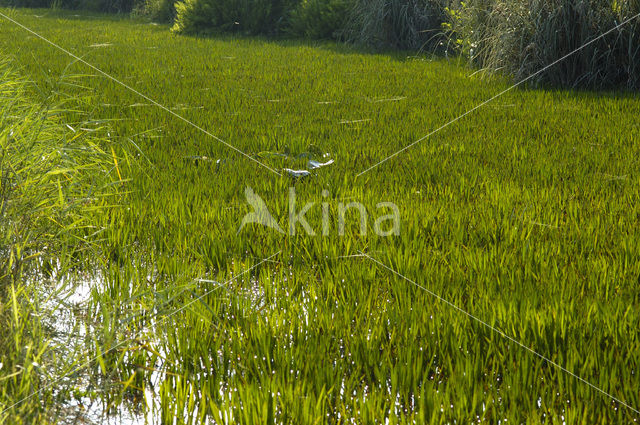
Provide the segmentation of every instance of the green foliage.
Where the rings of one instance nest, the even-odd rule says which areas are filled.
[[[185,0],[175,5],[177,14],[172,31],[179,33],[199,33],[215,31],[223,31],[240,32],[250,34],[263,34],[274,35],[282,32],[287,21],[287,16],[298,0]]]
[[[356,43],[385,48],[414,49],[412,50],[422,49],[435,50],[441,39],[441,26],[445,19],[444,7],[450,2],[443,0],[358,0],[355,7],[350,15],[350,19],[344,31],[345,39]]]
[[[290,27],[292,34],[314,39],[338,39],[343,31],[349,15],[352,11],[355,4],[355,0],[303,0],[293,12],[290,21]]]
[[[294,35],[318,39],[341,39],[378,48],[393,48],[406,49],[435,48],[440,40],[442,22],[445,17],[443,0],[377,0],[373,1],[355,0],[292,0],[286,1],[264,0],[186,0],[177,5],[177,18],[173,30],[182,33],[193,33],[211,31],[238,31],[255,34],[276,34],[286,30]]]
[[[0,330],[0,423],[49,423],[53,417],[47,412],[53,408],[53,388],[47,385],[46,377],[74,361],[70,352],[56,358],[50,343],[52,336],[43,321],[54,309],[43,310],[41,301],[47,298],[46,284],[54,272],[63,275],[79,263],[80,252],[90,258],[94,240],[90,235],[97,235],[90,219],[95,212],[105,207],[117,189],[112,184],[113,156],[104,151],[107,144],[103,129],[91,120],[72,121],[68,118],[76,115],[74,108],[90,100],[65,96],[65,87],[78,85],[79,76],[64,76],[36,87],[14,73],[14,65],[3,59],[0,63]]]
[[[130,13],[137,5],[141,4],[143,0],[0,0],[0,5],[16,7],[48,8],[65,9],[81,9],[99,12],[114,13]]]
[[[593,0],[556,0],[552,1],[532,0],[509,1],[503,0],[471,0],[461,4],[459,8],[449,11],[452,46],[456,47],[476,65],[491,70],[500,70],[512,74],[518,79],[526,77],[595,39],[615,26],[640,12],[640,3],[636,0],[611,1]],[[630,22],[583,48],[566,60],[538,75],[533,81],[557,86],[594,88],[613,87],[640,88],[640,18]]]
[[[52,0],[0,0],[0,6],[19,7],[31,7],[35,8],[50,7]]]
[[[172,23],[176,16],[176,4],[179,0],[146,0],[142,9],[142,13],[150,18],[152,21],[157,22]]]
[[[128,13],[132,11],[141,0],[71,0],[72,2],[69,8],[82,8],[88,10],[110,13]],[[63,7],[67,7],[63,3],[70,0],[52,0],[62,2]]]
[[[639,98],[631,93],[512,90],[359,178],[354,175],[512,85],[508,78],[479,79],[455,61],[409,57],[404,53],[366,54],[340,44],[234,37],[198,38],[173,36],[159,28],[134,21],[71,14],[40,18],[19,10],[17,19],[45,36],[56,37],[67,48],[256,159],[280,169],[288,158],[309,152],[326,153],[336,162],[303,181],[277,176],[106,78],[89,78],[67,88],[75,93],[93,92],[94,116],[109,119],[113,135],[132,139],[149,162],[132,169],[127,203],[94,218],[100,249],[90,252],[102,277],[94,289],[86,316],[95,320],[85,360],[104,353],[87,371],[69,376],[56,389],[92,386],[88,396],[112,411],[119,403],[135,411],[134,403],[150,394],[159,407],[154,419],[168,423],[386,423],[505,423],[630,424],[640,420],[637,414],[358,254],[366,252],[428,289],[634,407],[640,405],[640,289],[640,175]],[[288,187],[296,186],[299,206],[316,201],[306,217],[318,232],[322,203],[327,201],[333,218],[337,201],[361,201],[372,213],[379,201],[395,201],[401,210],[401,236],[388,238],[359,234],[355,219],[340,237],[332,223],[329,236],[285,236],[257,225],[237,230],[248,207],[243,192],[248,185],[261,196],[281,226],[288,222]],[[44,65],[55,76],[67,67],[69,58],[8,24],[0,33],[0,46],[18,54],[27,76],[42,81]],[[239,274],[280,250],[279,254],[244,275]],[[82,64],[73,63],[72,72],[88,72]]]
[[[38,298],[33,288],[27,288],[21,284],[6,286],[0,295],[0,325],[2,329],[0,336],[0,423],[18,424],[50,423],[50,418],[45,410],[51,403],[52,391],[46,387],[46,383],[43,378],[43,366],[49,366],[46,356],[50,350],[47,340],[48,337],[40,320],[37,307],[31,300]],[[36,390],[40,392],[35,400],[30,398]]]
[[[86,211],[91,209],[106,180],[109,158],[99,143],[100,128],[94,128],[90,131],[74,129],[63,124],[58,118],[65,112],[64,107],[51,104],[48,97],[42,106],[26,98],[24,83],[14,76],[4,63],[0,63],[0,72],[4,73],[0,90],[2,97],[0,124],[0,287],[12,282],[19,282],[25,271],[33,271],[33,263],[37,263],[48,256],[62,257],[73,234],[86,225]],[[63,84],[73,84],[74,77],[67,77]],[[74,126],[83,127],[83,122],[77,122]]]

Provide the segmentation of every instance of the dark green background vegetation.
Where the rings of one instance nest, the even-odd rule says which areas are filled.
[[[339,40],[379,49],[400,49],[462,55],[472,63],[488,72],[503,72],[523,79],[640,12],[640,0],[471,0],[464,2],[457,0],[146,0],[1,0],[2,5],[31,7],[80,8],[96,11],[142,14],[155,21],[170,23],[174,32],[186,34],[208,34],[226,32],[245,34]],[[551,69],[536,76],[533,82],[576,88],[624,87],[637,90],[640,86],[640,20],[634,19]]]

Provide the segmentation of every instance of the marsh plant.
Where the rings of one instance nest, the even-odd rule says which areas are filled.
[[[348,210],[353,210],[358,213],[359,236],[367,236],[369,216],[366,206],[362,203],[354,201],[347,203],[337,201],[337,223],[331,223],[332,217],[330,210],[332,205],[326,200],[329,196],[329,191],[323,189],[322,196],[325,200],[321,203],[322,216],[321,221],[321,236],[329,236],[331,229],[337,227],[338,236],[345,236],[345,223]],[[253,223],[272,228],[280,233],[285,233],[272,215],[263,199],[253,191],[252,187],[246,187],[245,196],[247,203],[254,209],[243,217],[238,234],[245,225]],[[288,235],[296,235],[298,224],[308,236],[316,236],[317,232],[307,219],[307,213],[315,207],[316,202],[308,202],[301,208],[297,205],[296,188],[290,186],[288,194]],[[391,202],[378,202],[375,210],[389,213],[378,216],[375,220],[374,225],[375,234],[379,236],[400,236],[400,212],[398,206]]]
[[[353,7],[341,33],[342,39],[353,43],[385,49],[391,48],[413,50],[436,51],[443,40],[442,24],[447,18],[445,8],[450,5],[451,0],[353,0]]]
[[[449,17],[443,28],[449,31],[450,46],[456,46],[474,65],[492,72],[500,72],[514,75],[516,79],[525,78],[570,53],[576,51],[570,57],[536,76],[534,82],[574,88],[591,88],[624,87],[636,90],[640,88],[640,16],[640,2],[636,0],[478,0],[469,0],[447,9]]]
[[[51,305],[64,301],[48,299],[49,294],[63,292],[46,286],[61,276],[70,274],[72,270],[97,253],[96,241],[102,232],[91,219],[95,213],[110,207],[120,189],[115,153],[110,148],[104,125],[78,113],[79,106],[91,100],[65,95],[66,90],[77,85],[83,76],[62,74],[37,87],[15,72],[17,65],[3,58],[0,64],[0,423],[48,423],[54,408],[53,391],[47,384],[60,368],[73,364],[75,358],[51,341],[54,333],[44,323],[43,299]]]
[[[16,19],[205,129],[274,169],[298,169],[309,161],[304,152],[330,153],[335,162],[302,179],[272,173],[109,80],[96,76],[65,88],[76,95],[91,91],[95,113],[112,127],[117,164],[110,149],[106,150],[106,173],[122,188],[118,174],[130,160],[114,141],[139,145],[140,165],[123,173],[127,197],[87,223],[86,236],[96,233],[96,248],[77,253],[79,259],[100,261],[104,279],[91,293],[86,316],[99,325],[88,337],[86,359],[97,358],[85,370],[102,378],[71,374],[63,382],[85,394],[106,407],[129,406],[153,393],[160,410],[154,417],[159,423],[302,423],[490,423],[636,424],[640,415],[503,337],[505,333],[632,407],[640,406],[640,290],[640,181],[638,171],[640,99],[632,94],[515,89],[356,179],[355,175],[513,84],[507,78],[479,79],[454,60],[407,57],[406,53],[368,54],[343,45],[241,37],[175,37],[162,27],[74,12],[39,17],[40,12],[16,10]],[[0,45],[19,57],[24,74],[39,83],[64,71],[70,58],[15,26],[2,24]],[[2,361],[0,388],[16,388],[31,369],[26,339],[14,342],[13,334],[38,339],[39,333],[19,332],[23,319],[38,323],[40,318],[29,313],[12,320],[12,296],[3,301],[3,346],[16,361]],[[338,203],[362,202],[371,220],[390,212],[375,209],[380,200],[393,201],[402,214],[400,236],[361,235],[358,209],[346,208],[344,237],[338,234]],[[255,211],[244,196],[247,185],[261,198],[282,232],[250,223],[237,232],[245,213]],[[297,217],[308,202],[314,202],[304,216],[316,235],[311,237],[297,220],[295,236],[289,234],[289,190],[295,187]],[[323,202],[329,204],[329,236],[322,236]],[[504,333],[491,330],[431,294],[438,296]],[[363,253],[412,280],[414,285],[366,257]],[[18,395],[0,392],[5,407]],[[76,62],[72,72],[91,72]]]
[[[79,76],[63,76],[57,81],[49,81],[54,87],[50,94],[44,94],[48,89],[42,87],[38,90],[16,74],[6,61],[0,63],[2,78],[0,85],[1,102],[0,127],[0,287],[20,281],[24,274],[33,272],[33,266],[40,265],[46,270],[51,259],[60,260],[73,257],[72,252],[75,248],[84,249],[89,242],[83,235],[95,231],[89,219],[90,213],[106,203],[108,193],[115,193],[116,189],[112,179],[118,179],[115,152],[109,150],[104,127],[101,122],[84,120],[76,115],[77,121],[61,121],[62,117],[73,117],[73,108],[82,101],[60,94],[64,87],[77,84]]]

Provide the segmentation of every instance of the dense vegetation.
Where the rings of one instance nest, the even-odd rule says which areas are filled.
[[[593,0],[472,0],[465,2],[450,0],[291,0],[285,1],[263,0],[240,1],[236,0],[185,0],[177,3],[173,31],[181,33],[200,33],[204,31],[241,31],[253,34],[269,34],[286,33],[314,38],[333,38],[380,48],[408,49],[441,52],[448,50],[463,54],[474,64],[488,71],[500,70],[522,80],[588,43],[587,47],[561,63],[536,76],[534,82],[570,87],[615,87],[640,88],[640,16],[640,3],[636,0],[611,1]],[[167,9],[170,0],[161,0]],[[619,29],[609,31],[625,21]],[[150,0],[152,10],[157,3]],[[174,16],[164,12],[165,17]]]
[[[64,285],[47,288],[48,277],[65,274],[82,262],[78,257],[90,258],[95,247],[88,235],[96,236],[97,232],[89,217],[115,199],[116,188],[109,184],[113,179],[113,157],[105,152],[107,145],[100,123],[80,116],[71,121],[72,111],[79,106],[77,94],[71,98],[64,96],[64,87],[78,82],[74,77],[60,78],[39,86],[38,90],[14,72],[15,65],[3,59],[0,63],[0,330],[0,423],[44,423],[51,417],[42,409],[52,397],[51,388],[46,389],[47,375],[43,371],[59,372],[69,358],[51,358],[51,335],[41,317],[51,314],[56,315],[59,307],[55,302],[45,302],[52,293],[65,291]],[[12,404],[40,390],[45,390],[37,396],[43,403]]]
[[[172,30],[179,33],[200,33],[204,31],[233,31],[254,34],[284,34],[319,39],[337,39],[379,48],[414,49],[428,48],[432,51],[443,38],[442,24],[446,18],[445,7],[448,3],[443,0],[407,0],[399,1],[377,0],[251,0],[247,1],[229,0],[186,0],[173,3],[177,12]],[[172,15],[164,12],[172,4],[170,0],[150,0],[148,6],[150,11],[161,10],[164,17]]]
[[[129,13],[137,6],[143,7],[144,0],[0,0],[0,5],[18,7],[42,8],[44,7],[56,9],[79,9],[102,12],[113,13]]]
[[[634,90],[640,88],[640,9],[639,0],[469,0],[465,2],[457,0],[0,0],[0,4],[15,6],[69,8],[78,8],[109,12],[127,12],[146,16],[155,21],[172,24],[172,31],[183,34],[207,34],[225,32],[244,34],[339,40],[383,50],[394,49],[461,55],[486,72],[508,73],[520,81],[584,45],[590,44],[558,65],[536,75],[530,82],[572,88],[601,88],[622,87]],[[620,29],[610,30],[624,22]],[[597,38],[607,31],[607,36]]]
[[[13,55],[16,68],[46,92],[52,76],[77,75],[54,89],[77,101],[60,113],[39,115],[53,129],[29,140],[53,141],[14,152],[37,164],[43,148],[55,159],[71,139],[102,148],[91,152],[91,176],[102,175],[127,191],[125,199],[109,208],[84,209],[61,216],[70,232],[45,231],[46,240],[61,241],[53,253],[68,251],[67,237],[86,236],[93,248],[70,255],[67,262],[94,273],[68,278],[77,284],[93,283],[83,305],[70,305],[82,330],[44,344],[58,328],[37,330],[35,314],[48,317],[36,304],[42,285],[23,285],[23,292],[6,289],[2,305],[1,421],[13,423],[24,408],[64,423],[65,412],[82,413],[75,401],[101,400],[103,412],[143,402],[145,393],[151,397],[153,414],[167,423],[195,423],[206,419],[220,423],[500,423],[634,423],[640,415],[565,373],[362,255],[362,251],[637,409],[640,404],[640,290],[640,250],[639,99],[633,93],[514,90],[370,172],[356,178],[356,174],[511,85],[507,79],[484,79],[454,61],[395,53],[371,55],[341,44],[221,36],[214,38],[174,37],[166,27],[120,17],[28,10],[10,12],[15,19],[276,170],[305,167],[309,159],[336,160],[306,179],[278,176],[69,57],[6,21],[0,22],[0,49]],[[262,197],[281,226],[288,223],[289,187],[295,187],[299,205],[317,202],[306,217],[319,234],[287,236],[256,225],[237,230],[248,207],[244,196],[247,185]],[[370,213],[367,223],[372,229],[378,202],[395,201],[401,212],[401,235],[389,237],[361,233],[353,210],[343,236],[336,229],[337,203],[360,201]],[[75,173],[44,173],[44,190],[37,184],[12,186],[48,197],[52,176],[61,175],[62,200],[70,199]],[[322,202],[328,203],[331,220],[328,236],[320,235]],[[5,411],[33,389],[42,388],[40,381],[56,387]],[[3,114],[16,128],[27,111]],[[108,128],[93,132],[84,112]],[[34,130],[27,119],[22,133]],[[57,197],[48,205],[58,211]],[[0,134],[6,146],[9,131]]]
[[[616,1],[586,0],[533,0],[515,1],[493,0],[472,0],[455,9],[449,9],[450,19],[445,28],[451,29],[458,47],[475,65],[490,70],[503,70],[519,79],[525,78],[578,49],[577,53],[536,76],[535,81],[557,86],[599,88],[616,86],[640,90],[640,17],[640,2],[636,0]],[[626,23],[613,31],[610,31],[622,22]]]

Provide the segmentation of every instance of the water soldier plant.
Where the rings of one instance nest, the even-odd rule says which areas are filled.
[[[99,274],[82,312],[88,330],[74,339],[87,367],[35,375],[56,383],[56,405],[65,407],[48,416],[64,424],[62,411],[91,416],[77,406],[98,399],[103,415],[145,409],[157,423],[503,423],[632,423],[639,420],[640,314],[639,175],[639,100],[634,93],[523,89],[512,91],[366,174],[355,175],[512,85],[508,78],[483,78],[458,61],[397,52],[373,54],[335,43],[247,38],[236,34],[210,38],[171,35],[166,26],[126,18],[61,12],[18,10],[11,17],[273,169],[303,169],[288,158],[309,162],[304,153],[327,154],[336,161],[304,178],[275,174],[113,81],[98,75],[15,25],[1,21],[0,48],[12,54],[22,74],[42,85],[52,75],[85,75],[63,90],[71,96],[91,95],[81,109],[108,122],[114,150],[103,149],[109,176],[120,186],[119,169],[127,192],[118,207],[94,210],[87,223],[101,231],[92,249],[76,256]],[[356,211],[347,211],[343,235],[333,226],[326,236],[286,235],[258,225],[237,229],[251,209],[244,196],[247,185],[265,201],[275,221],[286,224],[289,213],[289,188],[294,186],[299,204],[328,202],[331,227],[340,222],[337,205],[358,201],[370,212],[382,201],[395,202],[400,212],[400,235],[361,234]],[[503,332],[602,390],[604,394],[504,337]],[[498,333],[432,296],[428,290],[483,321]],[[76,111],[58,115],[78,131]],[[306,218],[320,224],[323,210],[313,208]],[[32,399],[31,408],[46,409],[49,398]],[[419,285],[415,285],[362,255],[368,255]],[[0,385],[10,381],[11,372],[0,368]]]

